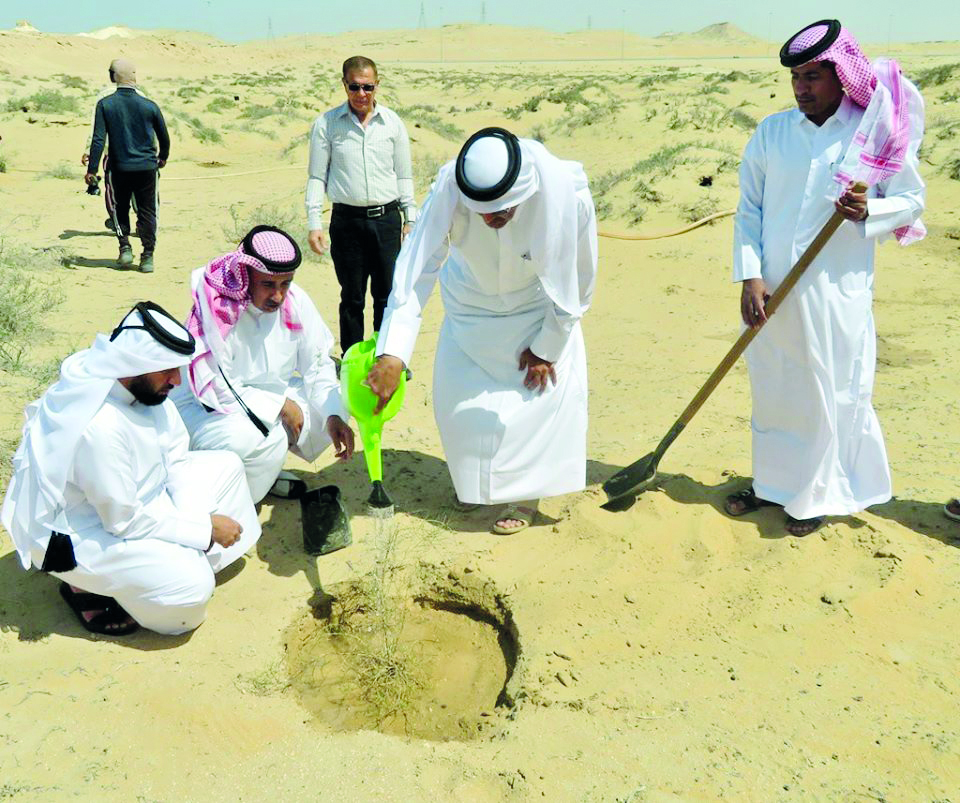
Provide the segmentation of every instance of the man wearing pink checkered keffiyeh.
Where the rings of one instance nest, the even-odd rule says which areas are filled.
[[[882,433],[871,401],[876,363],[876,337],[872,312],[874,243],[892,236],[903,246],[923,237],[924,184],[918,172],[917,152],[923,135],[923,100],[892,60],[869,61],[850,32],[834,20],[822,20],[801,30],[781,48],[780,62],[789,69],[797,107],[765,118],[745,148],[740,171],[741,196],[735,223],[734,280],[742,283],[740,314],[746,326],[766,325],[746,351],[752,391],[753,486],[725,499],[725,512],[736,517],[770,504],[785,507],[787,532],[801,537],[821,527],[825,516],[850,514],[891,499],[891,479]],[[846,219],[767,323],[765,303],[835,210]],[[866,193],[853,192],[853,181],[868,185]]]
[[[292,281],[301,260],[300,248],[288,234],[272,226],[258,226],[251,230],[237,249],[210,262],[192,274],[193,305],[186,325],[199,344],[190,364],[183,369],[183,381],[172,397],[191,436],[191,449],[227,449],[241,456],[253,500],[260,501],[271,489],[284,496],[293,477],[281,471],[288,450],[312,463],[333,442],[339,459],[347,459],[353,452],[354,438],[341,397],[334,363],[329,355],[334,339],[306,292]]]

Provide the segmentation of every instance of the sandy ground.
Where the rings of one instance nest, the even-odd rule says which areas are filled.
[[[430,403],[432,353],[442,310],[436,299],[427,312],[405,407],[386,432],[385,473],[397,505],[406,565],[427,566],[437,585],[480,584],[510,612],[519,641],[514,708],[500,708],[480,740],[440,742],[334,729],[315,720],[282,681],[285,632],[303,617],[315,589],[352,581],[371,567],[374,522],[362,513],[367,487],[361,458],[346,466],[296,464],[312,484],[338,482],[353,516],[354,547],[316,561],[301,553],[297,507],[286,501],[263,505],[264,537],[243,563],[222,577],[205,624],[189,637],[92,638],[78,625],[47,576],[22,571],[4,535],[0,554],[0,799],[51,801],[470,800],[654,801],[683,800],[960,801],[958,648],[960,526],[943,519],[940,505],[957,490],[957,378],[951,375],[953,351],[960,349],[955,279],[960,229],[958,67],[929,82],[924,171],[929,182],[928,239],[906,250],[889,243],[878,251],[876,313],[881,353],[875,401],[887,440],[897,497],[889,503],[830,524],[806,540],[786,537],[776,510],[732,521],[720,512],[723,496],[749,483],[749,390],[741,363],[661,462],[661,484],[618,513],[602,509],[599,482],[652,449],[737,336],[737,288],[730,283],[731,218],[678,238],[638,243],[603,238],[597,298],[583,323],[589,352],[591,421],[587,491],[543,502],[544,523],[513,539],[489,535],[485,516],[455,514]],[[38,248],[36,275],[65,293],[28,358],[33,365],[85,346],[143,297],[185,314],[189,271],[224,250],[247,222],[284,221],[301,232],[306,130],[314,114],[339,102],[338,61],[357,48],[383,63],[382,102],[403,109],[411,133],[421,196],[438,164],[455,154],[463,134],[494,122],[543,139],[555,153],[585,162],[607,231],[661,232],[736,203],[736,166],[754,120],[790,105],[790,87],[769,46],[722,28],[707,35],[626,41],[621,62],[619,33],[550,36],[540,32],[456,26],[444,29],[444,57],[475,62],[438,63],[437,32],[385,32],[229,46],[192,34],[162,33],[125,40],[0,32],[0,87],[13,102],[0,109],[0,228],[5,243]],[[139,62],[141,82],[169,119],[175,144],[162,180],[157,272],[148,276],[114,269],[115,241],[102,228],[103,204],[82,192],[80,166],[92,103],[110,59],[121,53]],[[16,439],[23,404],[36,394],[32,380],[11,369],[0,374],[0,438]],[[335,329],[337,290],[330,262],[309,259],[297,277]],[[960,45],[934,42],[895,49],[911,76],[960,61]],[[41,89],[76,98],[76,110],[38,112],[28,99]],[[270,675],[281,681],[256,687],[249,680]]]

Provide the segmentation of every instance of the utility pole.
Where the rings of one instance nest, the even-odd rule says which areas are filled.
[[[485,0],[481,4],[481,24],[486,24],[486,5]]]
[[[426,18],[424,2],[421,0],[420,7],[418,26],[418,28],[423,29],[427,27],[427,23]]]

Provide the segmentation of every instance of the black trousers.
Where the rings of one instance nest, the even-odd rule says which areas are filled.
[[[385,307],[392,288],[395,261],[400,249],[402,223],[399,209],[394,209],[377,218],[368,218],[341,213],[334,207],[329,228],[331,254],[337,279],[342,290],[339,308],[340,348],[345,352],[351,345],[364,339],[364,307],[368,278],[373,302],[373,331],[379,331]]]
[[[157,192],[157,170],[135,171],[122,171],[115,168],[110,171],[110,179],[114,204],[114,218],[118,240],[121,247],[129,246],[130,220],[130,207],[132,198],[136,198],[137,217],[138,223],[137,228],[141,241],[143,254],[153,254],[156,242],[157,222],[156,198]]]

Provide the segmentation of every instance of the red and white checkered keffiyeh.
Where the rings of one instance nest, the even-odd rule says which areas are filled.
[[[922,137],[924,122],[924,104],[918,89],[904,77],[897,62],[891,59],[878,59],[872,65],[853,36],[846,28],[841,28],[839,37],[825,50],[811,60],[833,62],[838,77],[848,97],[865,111],[851,142],[833,177],[839,186],[838,196],[854,181],[861,181],[871,186],[901,171],[912,141],[918,141]],[[795,54],[814,46],[827,33],[828,25],[814,25],[800,33],[790,42],[789,53]],[[896,229],[894,233],[899,243],[905,245],[923,238],[927,232],[923,224],[919,219],[911,225]]]
[[[236,406],[231,392],[222,384],[217,355],[223,353],[224,341],[250,302],[248,268],[270,275],[274,273],[260,259],[245,253],[242,244],[237,250],[212,260],[203,270],[202,278],[194,281],[192,308],[185,325],[198,341],[198,349],[188,367],[188,378],[194,394],[203,404],[220,412],[229,412]],[[283,262],[291,260],[295,252],[288,239],[280,233],[267,231],[254,234],[255,251],[268,259]],[[295,307],[296,289],[291,286],[280,309],[284,326],[293,331],[303,329]]]

